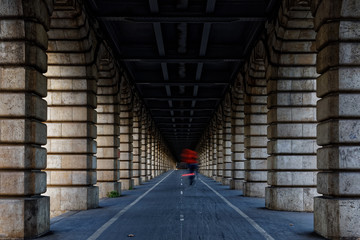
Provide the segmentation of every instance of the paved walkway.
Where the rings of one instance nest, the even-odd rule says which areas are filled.
[[[313,213],[284,212],[267,210],[264,206],[264,199],[243,197],[241,191],[232,190],[206,177],[200,175],[195,184],[190,186],[186,177],[180,177],[185,173],[184,169],[177,171],[170,171],[130,191],[124,191],[120,198],[102,199],[99,208],[85,211],[69,212],[51,220],[51,232],[45,236],[37,239],[85,240],[106,239],[173,240],[232,240],[247,239],[251,240],[262,239],[281,239],[285,240],[324,239],[313,233]]]

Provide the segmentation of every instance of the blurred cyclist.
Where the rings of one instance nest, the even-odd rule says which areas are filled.
[[[197,159],[198,157],[196,152],[192,150],[188,149],[184,149],[181,154],[181,156],[182,162],[183,162],[187,163],[189,171],[190,181],[190,185],[192,185],[194,181],[198,168],[198,164]]]

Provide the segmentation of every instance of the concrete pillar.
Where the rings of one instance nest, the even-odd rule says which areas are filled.
[[[211,176],[211,171],[212,171],[211,167],[212,163],[211,164],[212,160],[211,141],[211,136],[209,132],[209,130],[207,130],[206,137],[205,142],[206,140],[205,159],[206,157],[205,164],[205,175],[209,177]]]
[[[0,153],[0,237],[6,239],[14,239],[33,238],[48,232],[50,227],[49,204],[49,197],[40,195],[46,191],[46,174],[42,171],[46,166],[46,150],[40,146],[46,144],[46,125],[42,123],[46,118],[46,102],[43,98],[47,95],[46,80],[43,74],[47,68],[47,62],[45,50],[47,46],[47,36],[46,32],[49,28],[49,17],[52,11],[52,5],[47,1],[0,1],[1,8],[0,13]]]
[[[147,165],[146,170],[146,177],[148,182],[152,177],[151,172],[152,174],[152,151],[151,153],[152,146],[151,135],[152,137],[151,124],[150,119],[148,119],[147,134],[146,149],[147,153],[146,162]]]
[[[120,90],[121,95],[120,96],[120,145],[119,149],[120,155],[120,181],[122,185],[122,189],[125,190],[133,189],[134,185],[134,182],[132,178],[133,160],[133,108],[132,95],[130,87],[128,82],[122,78]]]
[[[223,127],[222,120],[223,122],[222,116],[223,118],[221,109],[220,107],[218,114],[217,115],[217,126],[216,124],[217,129],[216,133],[217,137],[217,153],[216,172],[216,181],[218,182],[222,182],[223,172],[223,152],[224,148],[223,143]]]
[[[156,177],[155,172],[155,143],[156,145],[155,140],[155,128],[153,128],[152,131],[150,138],[151,147],[150,152],[151,171],[151,178],[152,178]]]
[[[267,102],[266,89],[265,68],[263,59],[258,59],[252,56],[247,74],[247,83],[245,97],[245,140],[245,169],[244,196],[255,197],[265,197],[265,188],[267,185],[267,139],[266,135],[267,133],[267,108],[266,106]]]
[[[133,165],[132,178],[134,182],[134,185],[137,186],[141,184],[140,176],[141,172],[141,114],[141,109],[139,99],[135,99],[135,103],[133,115]]]
[[[232,160],[231,139],[231,101],[229,93],[225,98],[223,108],[223,144],[222,142],[223,148],[223,173],[222,184],[226,185],[230,185],[230,184],[232,177]]]
[[[217,151],[218,153],[217,147],[218,143],[217,126],[215,119],[212,123],[212,132],[213,136],[212,141],[213,139],[212,145],[213,153],[212,170],[212,175],[211,177],[215,180],[216,180],[217,174],[217,160],[218,156]]]
[[[163,150],[164,150],[163,144],[163,140],[161,139],[159,151],[160,157],[160,174],[164,173],[165,171],[164,158],[164,154]]]
[[[146,120],[147,118],[146,113],[144,109],[142,109],[141,120],[141,151],[140,156],[141,156],[140,160],[141,166],[140,183],[143,183],[147,181],[146,176],[147,166],[146,162],[147,152],[147,132],[146,128],[147,124]]]
[[[160,147],[160,136],[158,131],[156,131],[155,140],[155,176],[159,176],[160,174],[160,151],[159,153]]]
[[[309,3],[290,1],[283,1],[280,9],[278,18],[280,22],[274,27],[269,38],[269,44],[271,62],[267,72],[268,110],[268,136],[269,140],[268,145],[268,182],[269,186],[266,190],[266,207],[270,209],[290,211],[313,211],[313,197],[317,195],[316,188],[316,151],[317,147],[316,140],[316,90],[315,81],[317,75],[315,65],[316,61],[315,44],[315,32],[313,28],[313,18],[310,11]]]
[[[213,135],[211,129],[211,125],[210,128],[208,130],[209,137],[207,138],[209,139],[208,148],[209,149],[208,152],[208,170],[207,174],[208,177],[212,177],[213,171],[213,155],[214,157],[213,150],[214,150],[213,145],[214,147],[213,139]]]
[[[232,169],[233,171],[232,176],[232,180],[230,186],[231,189],[242,190],[244,182],[245,175],[244,166],[245,161],[244,150],[244,100],[242,86],[243,82],[243,78],[238,78],[233,89],[232,96],[233,97],[232,104],[232,111],[231,122],[232,120],[231,129],[232,153]]]
[[[317,177],[317,190],[322,196],[315,198],[314,207],[314,225],[315,232],[329,239],[356,239],[360,238],[360,158],[360,89],[359,85],[360,73],[360,60],[359,56],[360,42],[359,22],[360,16],[359,8],[360,2],[356,0],[336,0],[332,1],[316,1],[313,5],[313,10],[315,17],[315,28],[317,32],[316,45],[318,51],[317,60],[317,71],[320,75],[317,80],[317,96],[322,99],[317,102],[317,118],[319,122],[317,129],[317,142],[321,147],[317,153],[317,165],[320,172]]]
[[[97,115],[97,151],[96,155],[97,161],[97,185],[99,188],[99,197],[102,198],[106,197],[110,192],[115,191],[121,194],[121,184],[119,181],[119,161],[118,157],[119,139],[119,126],[120,122],[119,115],[120,114],[119,103],[118,85],[119,77],[113,61],[108,52],[105,52],[103,57],[99,60],[98,67],[97,102],[97,109],[96,107]],[[103,47],[102,51],[106,51]]]
[[[196,151],[198,152],[198,157],[199,169],[202,174],[206,175],[207,169],[207,164],[206,147],[206,131],[203,136],[202,134],[201,140],[200,140],[198,145],[195,150]]]
[[[47,170],[47,193],[51,198],[50,206],[52,217],[70,210],[84,210],[98,207],[99,196],[98,187],[94,186],[97,180],[96,171],[96,144],[95,139],[97,134],[96,129],[96,115],[97,69],[95,63],[95,51],[97,43],[93,32],[90,28],[85,14],[81,5],[75,0],[71,5],[64,4],[64,1],[55,1],[54,11],[51,20],[51,28],[48,34],[49,38],[48,57],[48,71],[46,75],[48,79],[48,95],[46,99],[48,103],[48,116],[47,127],[48,141],[46,146],[48,155]]]

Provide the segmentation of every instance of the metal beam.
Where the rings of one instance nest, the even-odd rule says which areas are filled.
[[[256,17],[232,16],[225,17],[223,16],[200,17],[188,16],[155,16],[151,17],[143,16],[98,16],[101,20],[106,21],[130,22],[135,23],[221,23],[244,22],[261,22],[266,21],[266,17],[262,16]]]
[[[219,82],[219,80],[215,80],[214,82],[203,82],[185,81],[174,81],[172,80],[168,82],[166,82],[160,81],[162,82],[157,81],[151,82],[151,80],[145,80],[147,81],[142,80],[134,82],[139,85],[145,85],[158,86],[163,87],[164,85],[175,86],[180,86],[178,85],[187,86],[192,86],[197,85],[201,87],[202,86],[206,87],[207,86],[217,85],[226,86],[230,83],[227,82]]]
[[[195,129],[198,130],[204,130],[204,128],[196,127],[178,127],[174,128],[173,126],[173,128],[165,127],[160,127],[157,129],[162,130],[169,130],[173,132],[175,132],[172,130],[176,129],[176,130],[180,129],[180,131],[180,132],[184,132],[182,131],[181,130],[185,130],[186,129],[190,131],[191,129],[191,131]],[[178,132],[177,130],[176,132]]]
[[[180,126],[186,125],[188,126],[189,124],[194,125],[204,125],[209,123],[207,122],[203,122],[187,123],[167,123],[164,122],[156,124],[159,126],[168,125],[173,126],[174,124]]]
[[[187,119],[190,117],[174,116],[175,117],[168,116],[152,116],[153,119]],[[212,117],[213,116],[198,116],[194,117],[191,118],[195,119],[208,119]]]
[[[245,60],[242,58],[230,58],[226,57],[222,58],[216,57],[218,58],[201,58],[197,57],[183,58],[128,58],[124,57],[124,58],[119,59],[125,62],[147,62],[156,63],[160,62],[167,63],[197,63],[201,62],[206,63],[227,62],[242,62]]]
[[[144,97],[143,95],[143,99],[146,100],[164,101],[172,100],[175,101],[194,101],[192,100],[201,101],[216,101],[221,100],[221,98],[209,97],[200,97],[202,98],[196,97],[197,98],[191,97]]]
[[[180,111],[198,111],[196,112],[201,111],[212,111],[215,109],[211,108],[153,108],[149,107],[149,110],[152,111],[175,111],[173,112]]]

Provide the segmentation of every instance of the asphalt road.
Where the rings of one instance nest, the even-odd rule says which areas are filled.
[[[324,239],[313,233],[313,213],[305,213],[266,210],[264,199],[243,197],[241,191],[229,190],[228,186],[223,186],[209,178],[200,175],[194,185],[189,185],[188,177],[182,177],[186,170],[168,172],[130,191],[124,191],[121,197],[102,199],[99,208],[85,211],[73,211],[52,219],[51,224],[51,232],[39,239],[70,239],[83,240],[107,239],[176,240],[233,240],[248,239],[252,240],[265,239],[301,240],[306,239]]]

